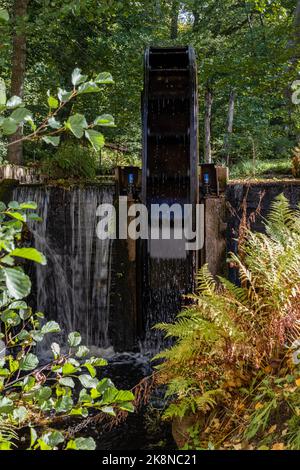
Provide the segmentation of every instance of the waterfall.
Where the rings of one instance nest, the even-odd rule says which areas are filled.
[[[96,209],[100,203],[113,203],[114,188],[109,186],[76,188],[69,190],[61,188],[34,186],[20,186],[14,190],[13,198],[19,202],[30,201],[35,201],[39,207],[37,211],[43,222],[30,222],[30,228],[34,237],[34,246],[46,255],[47,261],[47,266],[34,265],[33,282],[33,291],[37,310],[45,313],[47,319],[57,320],[65,334],[71,331],[78,331],[82,334],[84,345],[107,348],[111,345],[108,331],[110,307],[110,284],[111,240],[99,240],[96,235]]]

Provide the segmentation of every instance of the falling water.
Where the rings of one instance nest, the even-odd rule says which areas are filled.
[[[35,265],[34,270],[35,284],[34,288],[36,308],[46,314],[48,319],[57,320],[65,334],[71,331],[78,331],[82,334],[85,344],[96,347],[107,348],[111,345],[108,331],[110,304],[109,306],[110,283],[111,240],[98,240],[95,230],[97,222],[96,215],[96,209],[100,203],[112,203],[113,197],[113,190],[110,186],[77,188],[69,191],[61,188],[51,188],[28,186],[21,186],[15,190],[13,197],[17,201],[35,201],[38,206],[38,212],[42,219],[41,223],[33,222],[30,227],[34,236],[34,244],[37,249],[44,253],[47,259],[47,266]]]

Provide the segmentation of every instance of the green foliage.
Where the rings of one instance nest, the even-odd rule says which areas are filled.
[[[21,98],[14,96],[7,100],[6,95],[5,82],[1,79],[0,86],[0,113],[5,115],[0,117],[0,135],[8,136],[14,134],[20,125],[28,125],[31,131],[21,138],[21,140],[43,141],[55,147],[59,145],[62,133],[69,132],[79,140],[84,136],[97,152],[104,146],[104,136],[98,131],[94,130],[95,127],[114,127],[114,120],[112,116],[107,114],[97,117],[89,124],[83,114],[77,113],[71,114],[65,122],[60,122],[59,118],[63,109],[79,96],[88,93],[97,93],[101,91],[100,86],[113,83],[113,79],[109,73],[104,73],[100,74],[93,80],[86,81],[88,76],[81,75],[81,70],[77,68],[72,72],[72,82],[73,88],[68,91],[58,88],[57,98],[51,95],[50,91],[47,92],[48,115],[40,122],[36,125],[32,114],[29,110],[25,108]],[[11,114],[7,113],[12,110]]]
[[[38,219],[34,211],[37,205],[33,202],[20,203],[13,201],[7,205],[0,203],[0,383],[0,450],[9,450],[21,445],[20,436],[25,437],[25,445],[27,449],[36,450],[68,449],[81,450],[95,450],[95,443],[91,437],[68,440],[66,431],[62,430],[61,424],[71,417],[86,418],[92,410],[112,416],[120,410],[124,412],[132,412],[134,395],[129,391],[116,389],[111,381],[106,378],[98,379],[98,369],[106,365],[106,361],[100,358],[90,356],[88,348],[81,344],[81,336],[79,332],[71,332],[68,337],[67,350],[63,349],[55,342],[51,344],[52,357],[46,363],[40,361],[36,349],[37,344],[41,344],[47,336],[60,331],[59,325],[54,321],[46,321],[42,312],[34,313],[25,298],[30,294],[31,282],[21,263],[22,259],[45,264],[46,258],[35,249],[22,247],[22,238],[28,219]]]
[[[96,174],[96,171],[99,158],[93,149],[88,146],[83,146],[73,140],[67,140],[62,143],[54,154],[44,158],[41,163],[41,171],[53,178],[94,178]]]
[[[173,346],[156,357],[164,360],[158,367],[159,382],[168,385],[167,397],[172,401],[165,414],[165,418],[195,415],[198,428],[197,436],[199,448],[207,448],[212,445],[216,448],[298,448],[299,438],[294,425],[300,409],[299,328],[300,312],[299,308],[300,284],[300,208],[292,211],[285,197],[281,195],[273,202],[270,214],[265,222],[266,233],[253,233],[245,227],[247,237],[240,241],[239,255],[231,254],[229,261],[239,272],[240,286],[235,285],[224,278],[214,279],[205,265],[199,272],[197,292],[190,297],[194,303],[179,314],[175,324],[162,324],[157,327],[176,340]]]

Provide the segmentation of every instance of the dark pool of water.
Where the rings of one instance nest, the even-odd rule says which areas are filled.
[[[127,419],[121,424],[109,431],[105,431],[102,424],[93,424],[88,427],[85,432],[94,438],[97,444],[97,449],[102,450],[135,450],[139,449],[146,450],[162,448],[165,449],[177,449],[172,436],[170,424],[161,421],[160,417],[164,404],[162,392],[157,390],[152,393],[149,403],[145,406],[141,407],[139,411],[129,415]],[[125,389],[131,389],[145,377],[150,375],[152,371],[149,360],[142,356],[124,354],[114,357],[109,362],[109,366],[104,370],[104,375],[110,378],[118,388]]]

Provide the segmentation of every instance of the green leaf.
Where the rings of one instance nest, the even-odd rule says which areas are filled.
[[[14,407],[14,404],[12,400],[6,397],[1,398],[0,396],[0,414],[4,413],[8,413],[12,411]]]
[[[3,134],[7,135],[11,135],[15,133],[17,130],[18,126],[16,122],[10,117],[8,117],[4,119],[2,123],[2,128]]]
[[[86,438],[80,437],[81,438],[76,438],[74,441],[75,446],[74,449],[79,450],[89,450],[87,451],[95,450],[96,448],[96,444],[93,438],[91,437]]]
[[[44,387],[43,387],[39,390],[37,395],[37,399],[40,404],[44,402],[45,401],[49,400],[49,399],[52,395],[52,391],[50,387],[46,386]]]
[[[58,136],[45,136],[41,138],[45,143],[53,145],[55,147],[57,147],[59,145],[60,141],[60,137]]]
[[[88,140],[89,140],[93,147],[96,151],[100,150],[104,145],[105,141],[103,134],[100,133],[94,130],[87,130],[89,131],[85,131],[85,135]]]
[[[7,101],[6,106],[9,109],[13,109],[21,105],[22,105],[22,99],[20,97],[16,96],[13,96]]]
[[[58,323],[54,321],[49,321],[42,327],[41,332],[44,334],[53,333],[57,333],[61,331]]]
[[[69,100],[71,97],[73,92],[71,91],[69,92],[60,88],[58,90],[58,97],[61,102],[65,102]]]
[[[38,366],[39,362],[37,356],[31,353],[28,353],[25,357],[20,360],[20,370],[27,371],[33,370],[34,369]]]
[[[63,366],[62,371],[63,375],[69,375],[73,374],[77,372],[77,368],[72,364],[70,362],[66,362]]]
[[[73,407],[73,402],[72,398],[67,396],[64,396],[60,398],[59,399],[56,403],[55,408],[58,413],[60,413],[69,412]]]
[[[85,116],[77,113],[77,114],[70,116],[66,124],[66,128],[70,130],[75,136],[75,137],[80,138],[82,137],[84,133],[84,128],[85,130],[88,126]]]
[[[15,256],[33,261],[43,265],[46,265],[46,259],[44,255],[34,248],[17,248],[10,252],[10,256]]]
[[[94,378],[87,374],[82,374],[84,375],[80,375],[78,378],[84,388],[88,389],[91,388],[96,388],[98,384],[98,379]]]
[[[37,433],[34,428],[30,427],[30,447],[32,447],[35,443],[37,439]]]
[[[55,117],[52,117],[48,119],[48,124],[51,128],[55,129],[59,129],[61,127],[61,123],[54,118]]]
[[[82,339],[80,333],[76,332],[71,332],[68,336],[68,345],[71,347],[76,347],[80,345]]]
[[[81,345],[76,352],[76,357],[82,358],[86,356],[89,352],[89,349],[85,346]]]
[[[73,85],[76,86],[83,82],[87,79],[87,76],[81,74],[81,69],[77,68],[75,68],[72,74],[71,80]]]
[[[13,111],[10,117],[12,119],[19,124],[25,121],[33,120],[32,119],[32,115],[30,111],[25,108],[21,108],[23,107],[19,108],[18,108]]]
[[[98,125],[108,127],[115,127],[115,124],[113,116],[109,114],[104,114],[102,115],[97,117],[94,121],[94,125]]]
[[[6,87],[5,82],[3,78],[0,78],[0,107],[3,108],[5,107],[6,101]],[[1,9],[0,12],[1,14]]]
[[[96,93],[100,91],[100,89],[95,82],[89,81],[91,82],[86,82],[79,86],[78,91],[78,95],[83,94],[92,93]]]
[[[113,383],[110,379],[106,378],[105,378],[98,382],[96,389],[97,388],[98,393],[104,393],[107,389],[112,388],[114,388],[114,384]]]
[[[19,201],[11,201],[8,203],[8,207],[12,209],[17,209],[17,211],[20,207],[19,203],[17,202]]]
[[[71,387],[69,388],[74,388],[75,386],[75,384],[72,378],[70,377],[63,377],[59,379],[59,383],[64,386]]]
[[[24,203],[22,203],[20,204],[20,208],[23,209],[31,209],[36,210],[37,208],[37,203],[33,201],[28,201]]]
[[[21,406],[13,410],[13,416],[14,420],[18,422],[18,423],[22,423],[23,422],[27,419],[28,415],[27,409],[23,406]]]
[[[0,10],[0,21],[7,22],[9,21],[9,14],[7,10],[2,8]]]
[[[5,310],[1,315],[0,317],[1,319],[6,325],[11,326],[16,326],[21,323],[21,320],[19,315],[15,312],[11,310]]]
[[[42,435],[41,439],[48,445],[52,447],[56,447],[60,444],[64,442],[65,439],[62,433],[58,431],[51,431],[53,432],[49,432]]]
[[[103,72],[99,74],[98,75],[95,80],[95,83],[100,84],[113,84],[114,82],[114,81],[111,74],[107,72]]]
[[[101,408],[101,411],[112,416],[115,416],[115,412],[112,406],[105,406]]]
[[[92,378],[93,376],[93,379],[96,375],[96,370],[94,366],[93,366],[88,362],[87,361],[84,365],[84,366],[89,372]]]
[[[12,218],[13,218],[22,222],[26,222],[26,216],[21,214],[17,212],[12,212],[6,211],[5,214]]]
[[[16,299],[21,299],[29,295],[31,288],[31,283],[30,279],[23,271],[16,268],[2,268],[5,276],[6,285],[10,296]]]
[[[122,405],[119,405],[119,408],[122,410],[132,413],[135,411],[134,405],[130,402],[126,402],[122,403]]]
[[[50,95],[50,92],[48,95],[48,101],[47,99],[48,105],[51,109],[57,109],[59,105],[59,101],[54,97]]]
[[[78,408],[74,408],[69,412],[70,416],[74,415],[86,417],[88,416],[88,410],[85,408],[81,408],[82,407]]]
[[[89,360],[89,362],[93,365],[97,367],[100,367],[107,366],[108,363],[107,360],[104,359],[99,357],[91,357]]]

